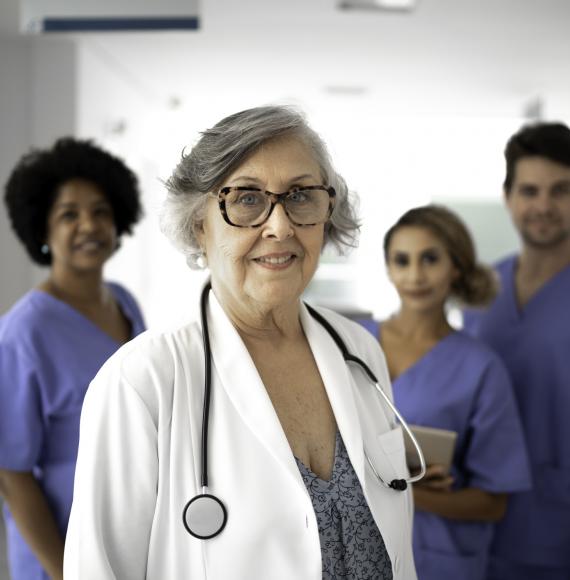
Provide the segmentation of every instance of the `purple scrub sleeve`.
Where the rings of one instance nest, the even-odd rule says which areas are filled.
[[[529,489],[531,485],[528,462],[524,439],[508,375],[499,358],[482,343],[461,332],[453,332],[443,339],[412,366],[393,381],[394,401],[408,423],[453,430],[458,433],[451,471],[455,489],[474,487],[492,493],[510,493]],[[489,549],[493,532],[493,523],[451,520],[437,515],[417,510],[414,515],[413,536],[414,555],[419,580],[439,580],[446,577],[467,580],[484,580],[487,568]],[[369,322],[364,325],[378,337],[381,330],[376,323]]]
[[[2,344],[0,350],[0,465],[3,469],[15,471],[31,471],[36,464],[40,454],[43,437],[43,427],[41,417],[41,399],[38,382],[33,366],[25,353],[15,345]]]
[[[0,468],[13,471],[33,472],[45,494],[61,533],[65,535],[73,494],[73,483],[79,436],[79,419],[84,396],[89,383],[102,365],[121,345],[71,306],[42,291],[32,290],[22,297],[0,320]],[[47,576],[19,533],[8,509],[4,506],[7,534],[8,557],[12,580],[45,580]],[[144,330],[144,321],[134,298],[118,284],[108,284],[118,302],[122,311],[131,323],[132,338]]]
[[[500,356],[509,371],[528,446],[534,487],[532,491],[513,495],[504,520],[498,524],[492,548],[493,556],[518,566],[564,568],[570,578],[570,419],[570,293],[570,266],[563,270],[546,283],[521,309],[518,304],[515,283],[517,257],[511,256],[497,265],[502,284],[502,291],[487,311],[467,311],[464,316],[465,329],[485,342]]]

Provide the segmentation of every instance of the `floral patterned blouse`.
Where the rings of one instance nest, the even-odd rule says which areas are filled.
[[[322,480],[296,457],[297,464],[309,493],[317,519],[320,539],[323,569],[323,580],[393,580],[391,562],[381,535],[375,523],[365,498],[359,481],[351,463],[341,435],[337,431],[335,450],[335,459],[330,481]]]

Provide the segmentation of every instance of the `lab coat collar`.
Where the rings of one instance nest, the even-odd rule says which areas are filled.
[[[344,360],[340,350],[328,332],[318,321],[313,318],[303,303],[300,309],[301,323],[308,340],[324,384],[341,435],[353,467],[365,492],[364,455],[364,447],[360,421],[354,396],[355,391],[358,387],[355,382],[349,367]]]
[[[244,343],[212,291],[209,296],[208,318],[213,364],[217,377],[243,420],[282,467],[305,489],[301,476],[284,432],[266,389]],[[310,315],[305,306],[300,306],[300,319],[325,386],[338,426],[354,468],[363,486],[365,481],[363,443],[355,400],[353,396],[354,380],[338,348],[326,330]]]
[[[259,374],[244,343],[211,289],[209,294],[208,307],[208,319],[213,369],[213,390],[219,387],[218,379],[243,421],[277,461],[296,481],[304,490],[304,485],[288,442],[272,403]]]

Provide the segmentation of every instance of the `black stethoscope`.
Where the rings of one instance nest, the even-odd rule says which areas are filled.
[[[213,538],[222,532],[227,522],[227,511],[221,500],[208,492],[208,471],[207,466],[208,434],[211,388],[211,352],[206,311],[208,295],[212,284],[208,281],[202,291],[200,302],[200,312],[205,359],[205,383],[202,428],[201,455],[201,482],[202,492],[190,500],[184,508],[182,516],[184,526],[191,535],[202,540]],[[371,381],[379,394],[395,415],[413,443],[420,462],[420,472],[415,476],[404,479],[395,479],[388,483],[379,474],[372,463],[365,449],[364,454],[371,469],[378,481],[386,487],[399,491],[404,491],[409,483],[413,483],[420,480],[425,475],[426,469],[425,460],[421,449],[415,437],[409,427],[392,402],[380,386],[376,377],[364,361],[349,352],[344,342],[336,331],[324,317],[311,307],[304,303],[312,317],[324,327],[340,349],[346,362],[358,365]]]

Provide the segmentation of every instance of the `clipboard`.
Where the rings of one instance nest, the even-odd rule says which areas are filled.
[[[416,438],[424,454],[426,465],[437,464],[443,465],[447,473],[451,466],[457,437],[457,432],[449,430],[431,427],[416,425],[409,425],[410,429]],[[406,458],[409,469],[414,470],[420,468],[417,452],[409,436],[405,433],[405,440]]]

